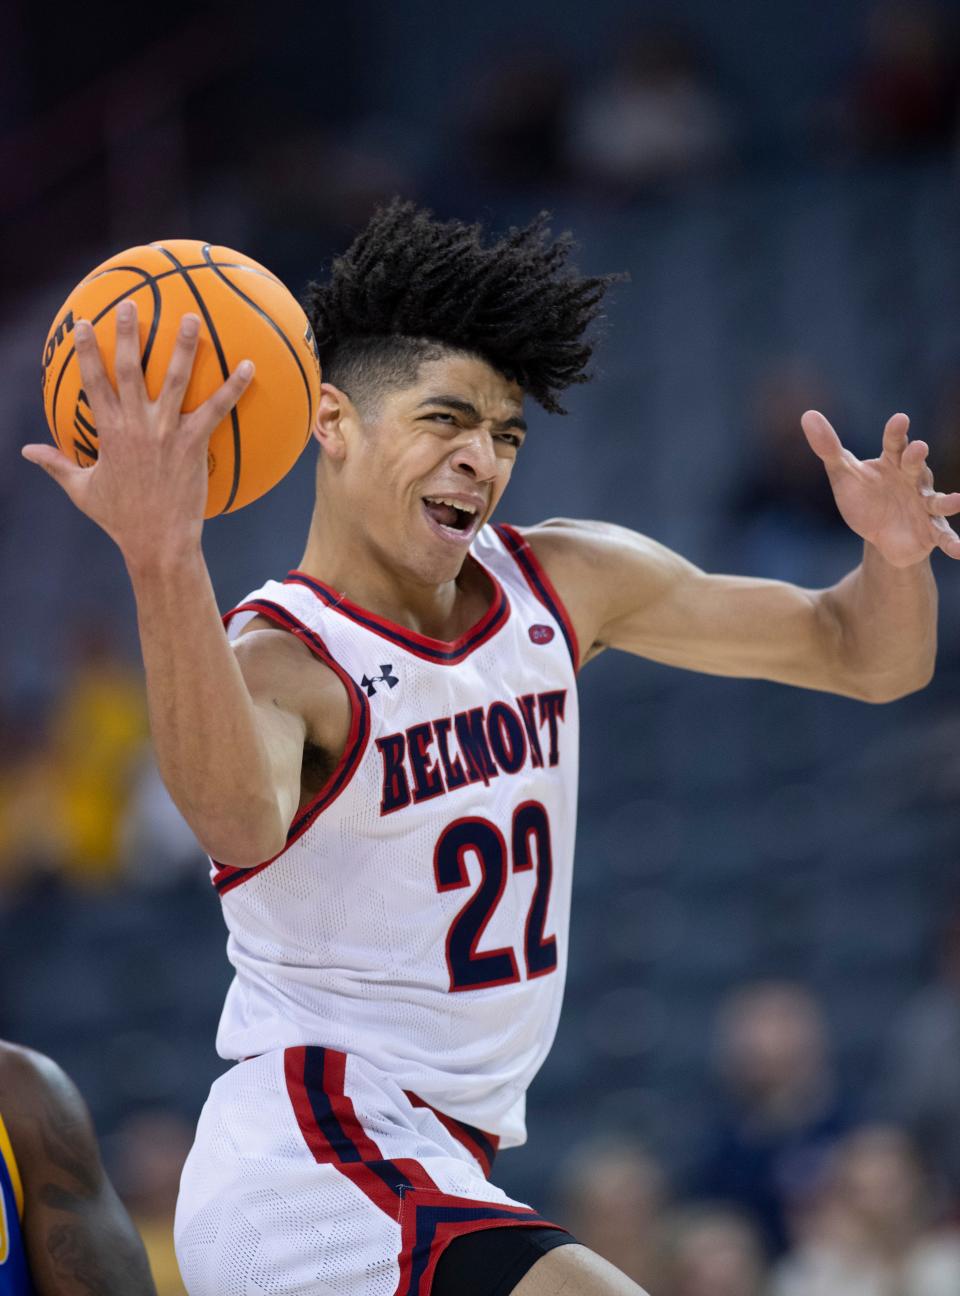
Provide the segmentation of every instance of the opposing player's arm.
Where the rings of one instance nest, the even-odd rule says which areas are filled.
[[[809,591],[781,581],[708,574],[652,539],[608,523],[555,520],[526,531],[526,537],[567,605],[580,639],[584,662],[607,648],[616,648],[671,665],[718,675],[759,678],[837,693],[867,701],[888,701],[921,687],[929,681],[934,662],[936,593],[928,562],[905,568],[892,567],[868,543],[862,565],[831,589]]]
[[[156,1296],[143,1244],[103,1168],[89,1113],[76,1087],[52,1061],[28,1050],[5,1046],[0,1053],[0,1089],[4,1116],[25,1191],[23,1228],[30,1272],[39,1296]]]

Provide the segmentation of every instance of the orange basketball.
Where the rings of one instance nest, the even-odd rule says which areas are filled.
[[[98,441],[92,412],[86,398],[71,334],[77,319],[91,320],[109,377],[114,381],[115,307],[129,298],[137,304],[144,379],[150,399],[158,397],[183,315],[192,311],[201,319],[197,356],[182,408],[189,413],[214,392],[243,359],[253,360],[257,372],[232,413],[215,428],[209,444],[207,518],[236,510],[265,494],[289,471],[308,442],[319,398],[320,369],[316,343],[305,313],[285,286],[266,268],[242,253],[194,240],[178,239],[132,248],[100,264],[73,290],[56,316],[45,344],[42,360],[44,409],[53,437],[60,449],[82,466],[90,466],[97,458]]]

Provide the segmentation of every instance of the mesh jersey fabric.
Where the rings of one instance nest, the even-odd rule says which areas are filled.
[[[565,973],[576,809],[578,742],[575,634],[561,602],[525,540],[510,528],[483,528],[471,547],[471,559],[487,573],[491,604],[475,626],[454,643],[438,642],[377,617],[302,572],[263,585],[225,618],[232,637],[257,614],[290,631],[339,674],[351,700],[353,720],[342,760],[313,801],[299,811],[280,855],[254,869],[238,870],[221,860],[211,868],[229,932],[228,953],[236,974],[226,999],[216,1043],[221,1056],[234,1060],[298,1045],[324,1045],[364,1059],[439,1110],[490,1133],[508,1146],[525,1140],[524,1094],[552,1044],[560,1011]]]
[[[514,1201],[485,1179],[483,1150],[468,1129],[465,1133],[362,1059],[315,1045],[276,1051],[239,1063],[214,1083],[200,1118],[196,1140],[183,1172],[175,1222],[177,1260],[191,1296],[430,1296],[436,1265],[452,1239],[493,1228],[556,1228],[525,1204]]]

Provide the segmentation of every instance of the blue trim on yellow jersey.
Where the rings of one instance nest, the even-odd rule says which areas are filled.
[[[11,1144],[3,1120],[0,1115],[0,1296],[35,1296],[35,1289],[29,1276],[21,1223],[24,1205],[21,1179]]]

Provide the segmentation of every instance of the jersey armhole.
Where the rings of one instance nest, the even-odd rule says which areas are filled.
[[[508,552],[515,561],[532,593],[557,621],[567,645],[575,674],[580,671],[580,651],[577,636],[571,619],[557,591],[528,541],[513,527],[506,524],[497,524],[493,528]]]
[[[253,599],[239,605],[226,614],[223,619],[226,627],[236,614],[247,612],[263,617],[278,627],[291,633],[307,646],[313,654],[336,674],[346,688],[351,708],[351,722],[344,750],[335,768],[311,801],[294,816],[282,850],[266,861],[250,868],[240,869],[213,860],[213,884],[220,896],[251,878],[280,858],[299,837],[303,835],[321,813],[338,798],[354,774],[366,749],[371,730],[369,702],[362,690],[332,655],[322,639],[281,605],[265,599]]]

